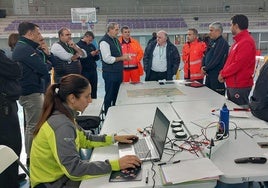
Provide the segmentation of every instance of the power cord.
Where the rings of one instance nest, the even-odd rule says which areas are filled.
[[[153,183],[152,188],[156,187],[155,186],[155,178],[156,172],[154,168],[154,163],[151,159],[151,171],[153,171],[153,173],[152,177]]]

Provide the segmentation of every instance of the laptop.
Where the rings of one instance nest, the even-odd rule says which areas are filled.
[[[169,128],[170,122],[167,118],[157,106],[154,118],[151,132],[150,136],[148,136],[141,138],[134,144],[123,144],[119,143],[118,145],[119,149],[119,157],[122,157],[126,155],[137,155],[140,159],[142,161],[146,161],[150,160],[157,161],[161,160],[163,153],[166,139]]]

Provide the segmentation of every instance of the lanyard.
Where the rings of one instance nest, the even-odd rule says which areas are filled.
[[[74,51],[72,47],[71,49],[68,45],[66,45],[69,52],[74,55]]]
[[[121,50],[117,40],[113,38],[113,41],[116,47],[121,54]]]

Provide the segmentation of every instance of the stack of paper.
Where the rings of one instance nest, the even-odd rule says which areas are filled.
[[[212,180],[219,179],[219,175],[223,174],[213,163],[210,159],[206,158],[197,158],[199,159],[189,160],[184,160],[179,163],[173,164],[161,165],[160,168],[164,185],[171,184],[175,184],[193,181],[199,181]]]

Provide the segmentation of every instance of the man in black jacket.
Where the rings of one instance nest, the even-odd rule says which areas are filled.
[[[145,51],[143,61],[144,66],[144,70],[146,74],[145,81],[156,81],[165,79],[166,80],[172,80],[174,75],[175,75],[179,66],[180,62],[180,56],[177,47],[174,45],[169,41],[167,33],[162,30],[157,33],[157,39],[149,44],[146,48]]]
[[[19,120],[17,112],[18,112],[18,108],[16,100],[18,99],[21,94],[21,88],[18,80],[20,79],[22,75],[21,68],[18,63],[16,63],[7,58],[4,53],[0,50],[0,145],[5,145],[9,147],[19,156],[20,156],[22,145],[21,134]],[[0,187],[19,188],[18,169],[18,163],[15,162],[11,165],[4,171],[0,175]]]
[[[23,22],[19,24],[18,30],[20,37],[18,41],[15,46],[12,56],[14,61],[18,61],[23,68],[23,72],[22,79],[20,79],[20,84],[22,88],[22,92],[19,101],[23,108],[25,113],[26,126],[25,135],[25,146],[27,157],[27,164],[29,164],[29,160],[30,152],[33,136],[33,132],[38,121],[42,110],[44,97],[44,85],[45,81],[43,80],[48,80],[48,75],[49,77],[47,66],[44,60],[37,49],[39,45],[41,39],[43,38],[39,29],[39,26],[35,24],[27,22]]]
[[[261,69],[257,80],[255,86],[253,93],[252,97],[251,95],[249,106],[253,115],[260,119],[264,120],[268,122],[268,79],[268,60],[266,60],[266,62]]]
[[[92,43],[95,37],[94,36],[93,32],[89,31],[87,31],[84,35],[83,37],[77,44],[80,48],[85,50],[87,54],[87,57],[85,58],[81,58],[80,60],[82,67],[82,69],[81,74],[89,80],[91,87],[91,97],[92,99],[96,99],[97,97],[97,86],[98,82],[97,67],[96,60],[97,62],[100,58],[99,57],[99,50],[96,49],[96,48]]]
[[[225,84],[218,81],[218,76],[221,69],[223,68],[226,61],[228,55],[229,47],[228,42],[224,39],[222,35],[223,31],[223,27],[221,23],[217,22],[214,22],[209,25],[209,33],[210,41],[209,43],[203,59],[201,71],[206,75],[206,79],[205,83],[207,87],[222,95],[225,95]]]

